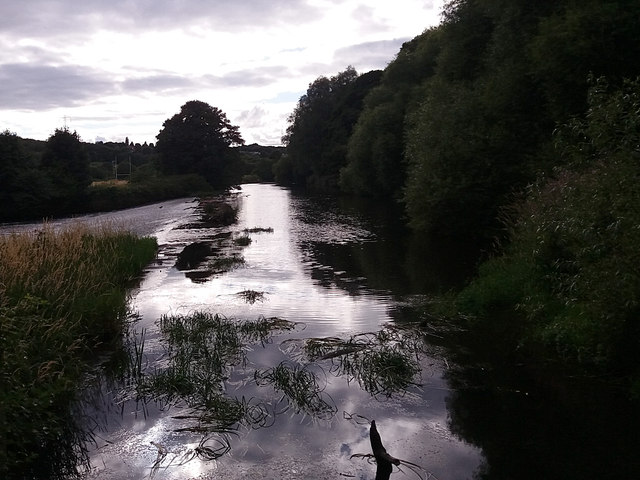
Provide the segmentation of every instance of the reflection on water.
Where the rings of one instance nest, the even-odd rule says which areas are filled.
[[[229,227],[205,229],[174,227],[193,223],[192,213],[161,231],[159,258],[133,295],[131,305],[138,317],[132,334],[145,348],[134,350],[134,365],[140,365],[138,379],[107,391],[104,400],[117,415],[107,415],[92,456],[93,478],[257,478],[373,478],[376,468],[353,454],[371,454],[368,423],[354,422],[354,418],[375,419],[384,436],[385,446],[392,455],[421,466],[437,478],[469,478],[482,464],[481,452],[449,431],[446,398],[451,394],[443,373],[446,363],[441,350],[429,347],[415,331],[391,325],[400,307],[406,309],[422,285],[410,284],[395,292],[392,284],[411,277],[403,266],[388,270],[386,281],[368,255],[380,241],[380,228],[367,216],[323,200],[293,196],[288,190],[270,185],[245,185],[240,193],[238,223]],[[209,264],[212,250],[228,251],[229,246],[243,259],[234,268],[192,280],[188,275]],[[193,323],[185,330],[185,318],[222,319],[235,327],[219,338],[206,328],[198,333],[204,341],[176,341],[179,329],[183,339],[198,332]],[[260,319],[277,319],[281,322],[260,339],[243,337],[241,328]],[[196,263],[175,266],[181,252],[200,241],[209,247],[190,247],[205,253]],[[180,328],[167,329],[168,320],[182,324]],[[248,236],[251,241],[231,242],[241,236]],[[280,327],[295,324],[291,330]]]
[[[237,224],[222,228],[198,228],[196,205],[192,200],[178,200],[119,212],[85,217],[83,221],[116,221],[141,234],[154,234],[162,248],[131,299],[133,325],[123,340],[122,348],[103,363],[105,375],[95,378],[95,387],[86,389],[86,421],[95,438],[87,478],[118,479],[298,478],[303,479],[374,478],[375,467],[364,456],[371,454],[370,421],[375,420],[389,454],[424,470],[403,470],[408,478],[469,479],[529,479],[638,478],[640,474],[640,413],[619,392],[594,380],[554,379],[554,373],[520,367],[504,361],[497,338],[450,339],[456,332],[428,322],[414,307],[431,292],[445,290],[465,278],[465,262],[458,249],[437,248],[438,254],[420,238],[400,230],[396,213],[374,205],[354,205],[342,200],[303,197],[272,185],[244,185],[238,196],[240,209]],[[33,225],[10,225],[0,231],[39,228]],[[232,257],[233,263],[222,267],[213,260]],[[419,330],[411,326],[417,320],[423,323]],[[487,359],[477,346],[485,345]]]

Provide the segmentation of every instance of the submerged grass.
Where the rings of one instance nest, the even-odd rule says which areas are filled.
[[[127,287],[154,256],[157,248],[155,239],[137,237],[112,225],[89,227],[80,223],[58,231],[45,223],[40,231],[0,236],[0,306],[2,363],[0,367],[3,389],[0,405],[3,443],[0,453],[0,471],[2,478],[68,478],[78,475],[78,464],[87,460],[83,445],[87,434],[78,428],[72,409],[81,375],[86,371],[90,362],[89,355],[100,343],[110,342],[121,331],[127,300]]]
[[[225,394],[224,382],[229,378],[234,367],[246,365],[245,351],[250,343],[269,342],[275,331],[293,329],[295,324],[282,319],[261,317],[255,321],[237,321],[205,312],[195,312],[189,315],[163,315],[159,322],[168,361],[166,367],[142,374],[137,378],[132,393],[138,399],[151,400],[169,405],[182,405],[190,409],[188,414],[175,417],[189,421],[180,431],[190,431],[205,434],[227,434],[238,424],[265,426],[268,415],[262,406],[253,404],[245,399],[231,398]],[[132,359],[132,363],[139,363],[136,355]]]
[[[210,260],[207,267],[215,273],[223,273],[231,270],[244,264],[245,262],[244,258],[239,254],[233,253],[227,256],[222,256],[216,257]]]
[[[331,373],[337,376],[346,376],[349,381],[357,381],[361,388],[372,395],[383,395],[389,397],[396,393],[405,391],[410,386],[415,384],[415,377],[420,373],[419,354],[424,349],[424,342],[414,331],[388,326],[380,331],[355,335],[346,340],[332,337],[307,339],[304,347],[306,356],[313,361],[331,360],[332,366]]]
[[[317,375],[307,367],[282,363],[277,366],[263,371],[255,371],[255,380],[258,385],[270,385],[277,391],[282,393],[287,402],[295,408],[295,414],[303,413],[317,419],[330,419],[336,414],[337,408],[329,396],[324,393],[324,386],[320,385]]]

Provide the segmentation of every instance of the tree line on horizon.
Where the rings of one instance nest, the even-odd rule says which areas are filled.
[[[127,136],[124,142],[106,142],[84,143],[77,133],[66,128],[57,128],[46,141],[24,139],[7,130],[0,132],[0,222],[32,220],[123,208],[177,197],[211,193],[224,190],[235,184],[245,181],[273,181],[272,165],[283,153],[283,148],[256,145],[245,145],[238,128],[230,123],[222,111],[201,101],[185,102],[180,112],[165,121],[155,144],[142,144],[130,142]]]

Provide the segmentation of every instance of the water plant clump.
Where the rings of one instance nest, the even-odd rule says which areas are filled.
[[[166,366],[146,372],[135,378],[129,395],[138,399],[156,401],[168,406],[178,405],[189,409],[189,413],[175,418],[187,421],[186,425],[177,430],[208,434],[216,433],[221,434],[228,433],[240,424],[251,425],[264,425],[268,416],[266,409],[245,399],[232,398],[226,395],[224,385],[236,367],[245,367],[247,362],[245,351],[250,343],[267,341],[276,331],[293,329],[295,324],[281,319],[261,317],[255,321],[236,321],[220,315],[200,311],[187,315],[165,315],[160,318],[159,323],[168,362]],[[132,358],[132,363],[139,364],[138,358]]]
[[[231,255],[225,256],[219,256],[212,259],[208,262],[208,268],[214,272],[212,273],[223,273],[229,271],[242,265],[246,262],[240,254],[232,253]]]
[[[250,245],[252,241],[250,236],[246,235],[243,235],[236,237],[233,241],[235,245],[240,246],[246,246]]]
[[[72,478],[88,460],[84,445],[92,434],[82,429],[78,417],[73,411],[81,378],[89,370],[91,363],[89,355],[99,344],[112,341],[121,332],[126,311],[127,288],[142,269],[155,255],[157,247],[155,239],[137,237],[112,225],[90,226],[78,224],[57,231],[45,224],[40,231],[0,236],[0,315],[2,322],[2,345],[3,359],[0,370],[5,391],[0,404],[0,418],[5,448],[0,452],[0,475],[5,470],[26,478]]]
[[[411,385],[415,385],[415,378],[421,371],[419,355],[424,350],[424,343],[418,334],[409,329],[388,326],[380,331],[355,335],[346,340],[333,337],[308,339],[304,346],[305,355],[312,361],[320,361],[331,360],[331,373],[337,376],[346,376],[349,381],[355,381],[366,391],[372,395],[383,395],[389,397],[396,393],[406,391]]]
[[[308,367],[297,365],[292,365],[282,362],[278,365],[270,369],[255,372],[255,380],[258,385],[270,385],[278,392],[282,392],[283,396],[280,401],[285,400],[295,408],[295,414],[303,413],[315,419],[330,419],[337,413],[337,407],[328,395],[324,394],[325,383],[321,385],[316,374]]]
[[[215,227],[229,226],[236,222],[237,218],[237,206],[232,205],[228,201],[224,201],[218,198],[212,198],[208,199],[201,199],[200,204],[203,222],[208,226]]]
[[[253,304],[257,302],[261,302],[265,300],[265,292],[261,292],[252,290],[244,290],[237,293],[237,296],[242,297],[248,304]]]

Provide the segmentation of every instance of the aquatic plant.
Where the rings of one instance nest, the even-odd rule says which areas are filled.
[[[330,419],[336,414],[337,408],[329,396],[323,392],[325,385],[321,386],[317,375],[307,367],[298,365],[292,365],[282,362],[278,366],[265,370],[258,370],[254,373],[257,385],[271,385],[276,391],[284,393],[280,401],[287,400],[288,404],[294,406],[296,414],[303,413],[315,419]]]
[[[409,329],[388,326],[379,331],[355,335],[346,340],[333,337],[308,339],[304,347],[305,353],[310,360],[315,361],[331,360],[332,367],[330,372],[337,376],[346,376],[349,381],[356,381],[369,394],[390,396],[396,393],[405,391],[410,386],[415,384],[414,379],[421,371],[418,355],[424,349],[424,343],[417,333]]]
[[[237,237],[233,239],[234,244],[238,246],[246,246],[250,245],[252,241],[249,235],[243,235]]]
[[[218,256],[212,259],[208,263],[208,268],[214,272],[212,273],[223,273],[231,270],[245,263],[244,259],[241,255],[234,253],[230,255],[226,256]]]
[[[247,303],[252,304],[256,303],[258,301],[263,302],[265,297],[265,292],[260,292],[252,290],[245,290],[237,293],[236,295],[244,299]]]
[[[264,228],[260,227],[254,227],[252,228],[243,229],[245,233],[273,233],[273,228],[271,227]]]
[[[215,227],[226,226],[231,225],[237,221],[237,208],[229,203],[218,198],[206,198],[200,200],[200,206],[202,210],[202,217],[204,222],[209,225]]]
[[[246,365],[245,351],[250,343],[267,342],[276,331],[293,329],[296,324],[277,318],[261,317],[254,321],[236,321],[220,315],[200,311],[187,315],[163,315],[158,322],[163,336],[163,343],[168,361],[167,365],[136,377],[129,393],[129,397],[147,401],[151,400],[168,405],[180,405],[190,409],[188,413],[176,417],[190,422],[176,431],[188,431],[206,434],[220,434],[232,432],[238,424],[265,426],[269,416],[265,407],[245,399],[232,398],[226,395],[224,385],[235,367]],[[138,352],[132,351],[131,364],[139,365]]]
[[[0,370],[5,389],[0,400],[0,419],[4,445],[0,452],[0,475],[10,471],[13,475],[32,478],[72,478],[87,460],[85,444],[92,436],[80,426],[81,420],[73,410],[77,397],[78,383],[91,364],[89,354],[101,343],[112,341],[121,331],[126,311],[127,287],[154,256],[157,248],[155,239],[147,238],[141,239],[113,225],[88,226],[79,223],[58,231],[44,223],[42,230],[0,237],[0,305],[2,362]]]

